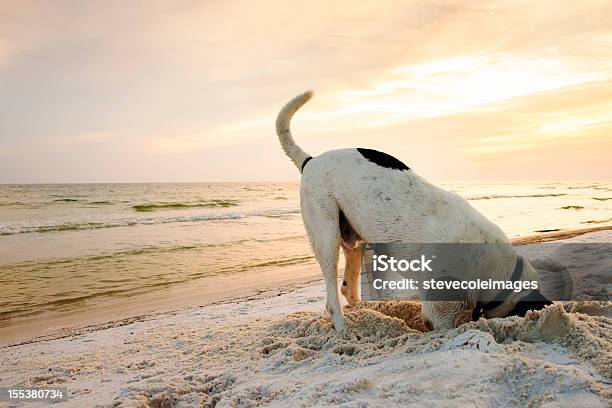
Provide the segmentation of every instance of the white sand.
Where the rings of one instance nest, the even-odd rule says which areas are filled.
[[[420,328],[419,305],[413,302],[374,303],[346,309],[349,326],[346,336],[337,336],[324,313],[324,286],[319,283],[288,293],[235,303],[214,305],[141,318],[123,326],[86,329],[63,338],[39,341],[0,349],[0,386],[64,386],[72,394],[69,402],[57,406],[84,407],[100,406],[147,407],[251,406],[262,404],[285,406],[341,405],[348,407],[383,406],[487,406],[605,407],[612,403],[612,302],[556,304],[543,311],[530,313],[525,319],[515,317],[467,323],[452,331],[424,333],[410,328]],[[608,232],[581,236],[582,241],[611,241],[612,235]]]

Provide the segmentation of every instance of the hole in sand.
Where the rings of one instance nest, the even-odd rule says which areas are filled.
[[[416,330],[421,332],[425,332],[429,331],[422,319],[421,312],[421,303],[418,301],[370,301],[366,302],[362,302],[354,307],[355,311],[363,308],[373,310],[381,313],[384,315],[402,320],[410,329]]]

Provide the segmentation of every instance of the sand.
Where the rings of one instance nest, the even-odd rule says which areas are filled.
[[[426,332],[420,319],[420,303],[412,301],[369,302],[344,309],[349,323],[347,332],[339,336],[332,328],[324,311],[325,287],[319,282],[290,291],[264,294],[253,299],[186,309],[174,312],[143,316],[123,323],[77,329],[1,349],[0,385],[66,386],[71,395],[69,401],[57,406],[76,407],[104,406],[115,407],[213,407],[272,405],[277,406],[458,406],[608,407],[612,402],[612,302],[558,302],[544,310],[530,313],[524,318],[514,317],[468,322],[453,330]],[[575,237],[585,242],[601,242],[612,237],[608,231]]]

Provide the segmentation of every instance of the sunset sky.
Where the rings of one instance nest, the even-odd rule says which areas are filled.
[[[286,100],[310,88],[316,95],[293,119],[293,133],[298,143],[312,155],[339,147],[370,147],[395,155],[424,177],[435,180],[612,180],[612,9],[610,1],[466,2],[408,1],[216,1],[46,1],[34,2],[0,1],[0,183],[31,182],[244,181],[299,180],[299,174],[282,152],[273,129],[276,115]]]

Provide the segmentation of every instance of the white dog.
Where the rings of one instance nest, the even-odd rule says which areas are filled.
[[[374,150],[350,148],[329,151],[313,158],[296,145],[290,132],[290,121],[294,113],[312,97],[312,92],[306,92],[287,103],[277,116],[276,129],[282,148],[302,173],[300,193],[302,218],[310,241],[325,278],[327,297],[326,307],[336,330],[341,331],[345,328],[345,321],[338,294],[337,266],[340,246],[344,250],[346,264],[342,292],[351,306],[360,301],[359,288],[360,271],[364,242],[369,243],[494,243],[499,244],[474,266],[473,275],[482,279],[538,281],[537,271],[526,261],[517,256],[504,233],[460,196],[437,187],[418,176],[403,163],[391,156]],[[514,292],[494,295],[470,291],[464,301],[423,301],[423,320],[430,329],[454,327],[467,310],[474,310],[474,317],[478,317],[482,308],[485,317],[498,317],[513,314],[523,315],[531,308],[541,308],[550,302],[536,291],[527,294]]]

